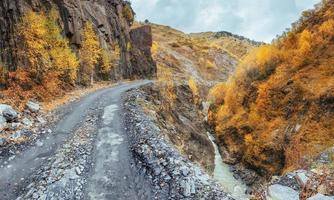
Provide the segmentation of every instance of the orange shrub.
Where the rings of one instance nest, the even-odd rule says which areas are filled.
[[[193,78],[189,79],[188,84],[188,85],[190,88],[192,92],[193,96],[193,97],[195,104],[198,104],[200,100],[200,96],[198,87],[197,86],[196,82]]]
[[[162,109],[168,110],[174,107],[174,104],[177,97],[175,90],[175,86],[173,78],[173,75],[170,69],[164,66],[158,65],[157,78],[158,76],[158,82],[160,85],[161,91],[161,95],[165,102],[164,103],[162,106]]]
[[[333,38],[334,28],[334,19],[330,19],[326,21],[320,26],[319,31],[324,35],[322,36],[326,38],[332,36]]]
[[[209,103],[216,104],[223,104],[224,99],[225,83],[220,83],[216,85],[212,88],[210,89],[207,99],[211,102]]]

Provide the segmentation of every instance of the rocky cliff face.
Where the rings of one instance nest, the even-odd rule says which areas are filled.
[[[153,74],[134,74],[137,73],[155,73],[156,66],[152,59],[149,51],[145,51],[144,56],[132,56],[132,52],[141,52],[142,49],[136,45],[132,45],[132,41],[130,35],[130,27],[133,22],[133,18],[129,17],[125,12],[133,12],[129,3],[122,0],[93,0],[89,1],[81,0],[2,0],[0,3],[0,61],[8,66],[10,70],[14,70],[20,63],[20,59],[15,50],[21,45],[15,39],[15,26],[24,14],[31,10],[36,11],[45,11],[54,7],[59,11],[61,19],[60,23],[63,30],[63,35],[69,38],[72,48],[75,50],[80,47],[82,40],[82,32],[83,26],[86,21],[91,21],[98,34],[101,46],[106,49],[115,49],[118,45],[120,49],[120,60],[119,67],[115,68],[114,75],[115,79],[130,78],[133,76],[140,77],[153,76]],[[150,69],[142,71],[138,70],[133,70],[141,68],[138,64],[145,63]],[[152,37],[148,32],[144,37],[149,39]],[[143,32],[137,31],[135,32],[140,34]]]
[[[126,73],[129,77],[126,78],[136,77],[136,76],[140,78],[150,77],[151,78],[156,75],[157,71],[156,64],[151,55],[151,48],[153,43],[151,26],[146,25],[132,30],[131,29],[130,36],[132,43],[130,58],[131,59],[131,63],[136,66],[142,66],[140,67],[134,68],[130,68],[130,72]],[[140,59],[142,58],[147,58],[145,59]]]

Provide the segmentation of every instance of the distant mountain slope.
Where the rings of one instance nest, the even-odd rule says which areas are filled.
[[[244,57],[253,47],[262,45],[264,43],[251,40],[242,36],[236,35],[232,33],[224,31],[220,31],[222,32],[214,32],[194,33],[190,34],[192,37],[197,39],[204,40],[210,44],[214,46],[215,45],[220,47],[224,49],[224,50],[237,57],[240,58]]]
[[[318,156],[320,152],[334,145],[334,4],[334,0],[325,0],[313,10],[305,12],[300,20],[294,24],[290,32],[286,33],[272,44],[263,46],[251,53],[244,59],[234,75],[227,82],[212,89],[211,94],[213,104],[211,108],[209,118],[216,131],[221,146],[230,156],[229,161],[233,163],[242,163],[248,167],[256,170],[259,174],[267,176],[281,173],[286,170],[310,166],[313,159]]]
[[[186,34],[170,27],[150,23],[153,33],[153,41],[154,41],[152,50],[153,56],[158,66],[158,77],[160,71],[160,77],[164,77],[168,74],[172,74],[171,78],[176,82],[188,82],[191,78],[198,85],[200,85],[204,97],[208,89],[217,83],[225,80],[233,73],[240,60],[245,54],[259,44],[246,39],[232,35],[226,35],[218,33],[206,33]]]

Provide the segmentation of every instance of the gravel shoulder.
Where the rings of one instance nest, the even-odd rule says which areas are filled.
[[[225,193],[217,183],[199,167],[180,154],[167,139],[162,136],[158,127],[145,115],[141,108],[136,102],[141,95],[142,95],[139,90],[131,90],[123,96],[124,123],[127,131],[131,146],[131,149],[138,166],[148,177],[154,187],[154,195],[156,199],[218,199],[233,199],[229,194]]]

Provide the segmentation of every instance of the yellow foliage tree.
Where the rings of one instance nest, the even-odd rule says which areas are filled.
[[[301,34],[299,38],[299,52],[300,56],[303,56],[307,54],[311,51],[311,45],[312,35],[310,31],[306,30],[304,30]]]
[[[159,49],[159,44],[155,41],[154,40],[152,47],[151,46],[151,51],[154,58],[157,54]]]
[[[192,77],[190,80],[189,78],[188,84],[192,92],[193,96],[193,97],[195,104],[199,103],[199,99],[200,95],[199,94],[199,90],[197,86],[196,82]]]
[[[212,61],[208,60],[206,60],[205,65],[207,69],[217,68],[216,67],[216,66]]]
[[[110,75],[114,59],[114,52],[110,52],[112,51],[106,49],[102,49],[100,53],[100,57],[99,59],[100,61],[99,66],[98,73],[106,79],[110,78]]]
[[[37,79],[41,80],[46,73],[54,73],[60,76],[68,82],[72,83],[76,78],[76,71],[79,63],[75,55],[70,48],[67,40],[63,37],[62,37],[60,28],[57,22],[58,22],[59,17],[57,9],[52,9],[46,14],[42,13],[38,13],[31,11],[24,16],[18,27],[19,33],[24,44],[24,48],[22,53],[28,60],[30,68],[30,72],[36,75]]]
[[[259,65],[264,65],[269,61],[271,56],[270,56],[272,52],[270,46],[271,45],[263,45],[265,46],[261,46],[258,50],[256,56],[256,64]]]
[[[126,3],[123,8],[123,9],[122,13],[126,20],[128,21],[131,26],[134,20],[134,14],[130,4],[128,3]]]
[[[319,30],[323,35],[323,37],[328,38],[326,37],[333,36],[334,32],[334,20],[332,19],[330,19],[326,21],[320,26]]]
[[[50,51],[49,51],[53,69],[58,72],[62,79],[65,81],[73,84],[77,77],[77,71],[79,64],[79,62],[76,56],[72,51],[69,46],[68,40],[61,36],[61,31],[59,26],[56,22],[59,20],[59,16],[57,10],[53,9],[48,13],[47,19],[47,23],[48,33],[47,39]]]
[[[175,101],[177,97],[175,91],[175,87],[173,79],[173,75],[171,70],[164,66],[162,66],[158,65],[158,71],[157,75],[159,83],[161,86],[161,95],[164,99],[165,103],[161,106],[165,106],[161,109],[165,109],[167,110],[173,108],[174,106]]]
[[[29,63],[30,68],[30,72],[34,74],[39,78],[51,67],[50,63],[49,54],[47,49],[48,45],[48,41],[44,38],[48,38],[48,30],[46,25],[47,23],[47,19],[45,15],[30,11],[23,18],[21,23],[19,24],[18,31],[19,34],[24,43],[24,48],[21,54],[26,57],[26,58]]]
[[[82,45],[80,50],[81,62],[80,78],[81,78],[80,82],[83,84],[89,84],[89,80],[91,85],[92,83],[93,85],[94,77],[94,73],[95,65],[98,63],[101,51],[100,46],[97,35],[96,34],[93,28],[93,24],[90,22],[86,22],[84,26],[83,33],[83,40]]]
[[[211,102],[209,103],[216,104],[223,104],[224,99],[224,95],[226,88],[226,84],[224,83],[220,83],[214,86],[214,87],[210,89],[208,96],[208,98],[207,99]]]
[[[100,75],[98,76],[104,80],[110,80],[112,77],[112,71],[115,65],[116,66],[118,62],[119,64],[120,54],[120,50],[118,45],[117,45],[112,49],[106,49],[102,48],[100,52],[98,65],[97,72]]]

